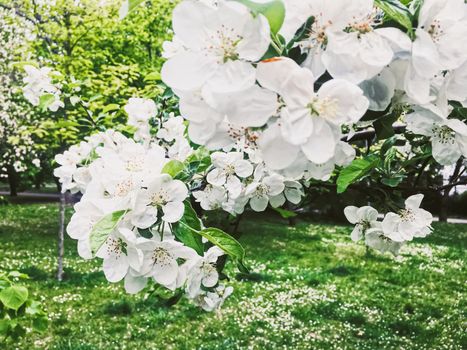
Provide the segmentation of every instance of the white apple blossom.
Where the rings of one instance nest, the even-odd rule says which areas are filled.
[[[214,292],[206,292],[201,294],[194,299],[194,302],[204,309],[206,311],[212,311],[220,308],[228,297],[233,293],[233,287],[221,285],[215,289]]]
[[[141,268],[139,274],[141,275],[140,279],[151,277],[158,283],[170,289],[174,289],[178,288],[185,282],[183,273],[176,259],[183,259],[185,260],[192,259],[197,255],[195,251],[172,239],[167,239],[161,240],[157,236],[152,239],[139,238],[136,247],[142,250],[144,256]]]
[[[414,133],[427,136],[431,139],[432,147],[432,155],[437,162],[443,165],[449,165],[453,164],[462,156],[467,157],[467,124],[457,119],[445,119],[432,111],[427,109],[418,108],[412,113],[405,117],[408,129]]]
[[[202,286],[209,288],[216,286],[219,280],[219,274],[216,268],[216,263],[219,257],[225,254],[220,248],[213,246],[205,253],[204,257],[199,257],[189,261],[187,286],[186,288],[189,297],[194,298],[202,292]]]
[[[421,5],[420,18],[405,18],[418,25],[417,30],[404,32],[385,20],[393,14],[381,11],[381,4],[370,0],[322,0],[286,1],[286,19],[280,32],[288,43],[306,20],[313,16],[314,21],[300,40],[289,45],[271,31],[266,16],[237,1],[183,0],[175,8],[173,18],[174,36],[172,42],[164,44],[165,63],[161,73],[162,79],[178,98],[180,115],[164,110],[156,120],[157,106],[153,100],[132,98],[124,108],[128,115],[128,124],[137,128],[131,139],[117,132],[98,133],[56,158],[59,165],[55,173],[66,190],[84,193],[68,226],[69,235],[78,241],[79,254],[89,260],[96,252],[95,224],[113,220],[97,256],[103,258],[103,272],[110,282],[123,281],[127,293],[139,293],[151,281],[173,291],[184,292],[191,301],[208,311],[218,309],[234,289],[220,284],[219,258],[226,253],[235,261],[241,258],[212,238],[190,203],[194,198],[205,211],[221,210],[235,216],[242,214],[248,205],[253,211],[262,212],[270,205],[275,209],[289,203],[299,205],[308,187],[319,181],[344,181],[341,170],[363,152],[363,144],[349,145],[355,134],[375,126],[378,141],[369,136],[366,150],[370,160],[383,147],[375,120],[384,111],[407,123],[408,131],[431,137],[433,156],[440,164],[451,164],[467,154],[467,125],[453,111],[454,105],[467,102],[466,86],[467,56],[463,50],[467,6],[460,0],[427,0]],[[370,206],[345,208],[344,214],[354,226],[351,240],[363,240],[368,247],[396,255],[402,245],[416,237],[424,237],[431,232],[432,214],[420,208],[423,195],[408,197],[404,209],[386,214],[378,221],[378,211]],[[48,106],[52,111],[60,108],[60,86],[54,83],[51,69],[30,70],[24,93],[36,104],[43,93],[51,93],[55,99]],[[395,157],[364,174],[371,184],[377,174],[391,174],[390,163],[400,156],[396,144]]]
[[[212,7],[196,1],[187,0],[180,3],[173,12],[173,27],[175,35],[177,41],[182,43],[186,50],[180,51],[169,59],[164,65],[162,72],[162,78],[165,83],[176,90],[188,91],[204,88],[208,90],[227,91],[242,90],[253,85],[255,80],[255,71],[250,62],[258,61],[267,51],[269,44],[269,26],[265,17],[261,15],[254,17],[245,5],[232,2],[221,2],[218,7]]]
[[[149,122],[152,118],[156,117],[158,111],[155,102],[152,100],[141,98],[130,98],[127,103],[124,107],[125,112],[128,114],[128,120],[127,124],[136,128],[137,130],[135,136],[136,140],[145,140],[150,138],[150,129]]]
[[[184,137],[184,133],[187,127],[184,124],[184,119],[180,116],[174,117],[176,116],[171,116],[163,123],[161,128],[158,131],[156,136],[160,139],[163,139],[164,141],[171,142],[175,141]]]
[[[135,207],[132,213],[132,223],[136,226],[142,228],[147,228],[157,222],[159,210],[163,212],[162,220],[169,223],[173,223],[179,221],[183,215],[184,211],[184,206],[183,201],[188,197],[188,190],[185,184],[178,180],[174,180],[168,175],[161,175],[156,177],[150,182],[147,183],[147,188],[141,189],[137,195]]]
[[[305,195],[302,184],[298,181],[294,181],[287,180],[283,182],[285,187],[283,193],[276,196],[270,198],[270,202],[273,207],[276,208],[283,206],[285,203],[287,201],[293,204],[298,205],[302,199]]]
[[[250,207],[257,212],[265,211],[270,201],[275,204],[275,197],[281,194],[285,189],[284,179],[281,175],[274,173],[269,174],[259,165],[255,170],[253,182],[246,187],[245,192],[245,196],[249,198]]]
[[[30,103],[35,106],[39,106],[41,97],[46,94],[51,94],[55,100],[47,105],[48,109],[53,112],[55,112],[60,108],[64,108],[64,103],[60,99],[61,92],[59,86],[53,83],[53,79],[52,76],[58,74],[48,67],[36,68],[30,65],[25,65],[24,69],[27,75],[23,78],[23,82],[26,84],[23,88],[23,94]]]
[[[137,237],[134,232],[126,228],[121,228],[111,235],[110,235],[96,254],[96,256],[103,259],[103,271],[108,281],[114,283],[119,282],[125,278],[130,268],[137,270],[141,269],[143,262],[143,252],[136,247]]]
[[[377,210],[369,206],[365,206],[360,208],[353,206],[349,206],[344,209],[344,213],[347,219],[351,223],[356,225],[351,234],[352,240],[356,242],[364,238],[368,230],[376,225],[378,214]]]
[[[424,196],[421,194],[410,196],[405,202],[405,208],[396,213],[391,212],[387,214],[382,222],[382,229],[386,236],[397,242],[411,241],[415,237],[425,237],[432,232],[431,224],[433,220],[432,214],[425,210],[420,208],[420,205]]]
[[[369,102],[359,87],[343,80],[331,80],[323,84],[318,92],[314,92],[315,78],[309,69],[299,67],[288,59],[284,58],[262,62],[259,66],[257,76],[259,83],[269,88],[280,94],[285,102],[285,106],[282,110],[280,128],[283,139],[296,147],[291,156],[280,153],[284,158],[284,164],[290,164],[290,159],[294,160],[300,149],[310,161],[319,164],[325,163],[333,157],[336,149],[336,145],[340,138],[340,131],[336,129],[344,124],[357,122],[364,114],[368,108]],[[279,77],[284,75],[285,79],[278,79],[274,71],[279,71]],[[263,155],[271,150],[262,149]],[[268,159],[275,156],[264,156]]]
[[[214,168],[207,176],[208,183],[214,186],[225,186],[231,197],[236,198],[241,194],[242,188],[241,180],[240,179],[248,177],[253,173],[253,167],[251,163],[244,159],[243,153],[237,152],[224,153],[216,152],[211,155],[212,163]]]
[[[381,222],[377,222],[374,226],[370,228],[366,231],[365,238],[365,244],[369,247],[379,251],[382,253],[389,252],[394,255],[397,256],[401,247],[403,246],[404,242],[398,242],[394,241],[390,238],[384,234],[381,226]]]
[[[228,195],[227,197],[227,192],[224,187],[219,187],[208,184],[202,191],[196,191],[192,193],[193,196],[200,205],[202,209],[207,210],[211,210],[222,209],[223,204],[227,201]]]

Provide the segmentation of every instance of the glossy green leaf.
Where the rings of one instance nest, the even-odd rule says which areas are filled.
[[[344,193],[349,186],[369,174],[377,165],[379,161],[378,157],[372,156],[364,158],[356,159],[347,167],[342,170],[339,175],[337,181],[337,193]]]
[[[205,238],[210,242],[220,248],[235,261],[243,266],[245,255],[245,251],[241,244],[233,237],[221,230],[216,228],[209,228],[199,231],[199,234]]]
[[[120,105],[116,104],[111,104],[107,105],[103,108],[102,113],[105,114],[112,111],[118,110],[120,109]]]
[[[122,211],[117,211],[105,216],[95,224],[92,231],[90,235],[90,241],[91,251],[94,255],[105,242],[109,236],[114,230],[123,217],[127,212],[126,210],[120,210]]]
[[[184,214],[181,220],[177,223],[172,226],[175,237],[181,242],[187,246],[195,250],[201,257],[204,253],[204,247],[202,241],[202,236],[197,233],[202,229],[201,222],[198,217],[195,211],[192,207],[189,201],[184,201],[185,209]]]
[[[381,9],[391,19],[395,21],[410,31],[413,30],[411,14],[408,8],[398,0],[375,0],[375,5]]]
[[[33,327],[34,330],[43,333],[41,332],[45,332],[48,328],[48,320],[46,316],[40,316],[35,318],[34,318],[32,323]]]
[[[5,307],[10,309],[17,310],[27,301],[28,295],[28,291],[26,287],[17,285],[13,285],[9,287],[4,289],[0,293],[0,301]]]
[[[185,165],[181,162],[177,160],[171,160],[163,167],[162,172],[163,174],[167,174],[174,178],[185,169]]]
[[[398,115],[391,114],[393,115],[388,115],[381,118],[375,121],[374,121],[373,125],[375,129],[378,141],[379,140],[384,140],[389,138],[395,135],[393,124],[399,119]]]

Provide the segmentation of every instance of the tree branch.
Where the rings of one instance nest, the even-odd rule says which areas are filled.
[[[376,136],[376,131],[374,128],[370,128],[370,129],[362,131],[360,131],[356,133],[349,139],[348,140],[349,134],[341,138],[341,141],[347,142],[351,142],[365,140],[370,140]],[[394,125],[393,128],[395,134],[400,134],[406,131],[406,125],[402,125],[398,124],[400,125]]]

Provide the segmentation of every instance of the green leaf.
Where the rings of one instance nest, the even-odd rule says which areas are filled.
[[[119,12],[120,19],[124,19],[127,15],[144,2],[146,0],[125,0],[120,9]]]
[[[395,188],[396,187],[404,180],[404,176],[396,176],[392,178],[383,178],[381,181],[384,185]]]
[[[233,0],[243,4],[249,8],[254,14],[261,14],[265,16],[269,23],[271,30],[271,34],[277,34],[281,28],[284,22],[286,9],[284,4],[282,0],[273,0],[265,2],[260,3],[249,0]]]
[[[163,167],[162,172],[163,174],[167,174],[174,178],[185,169],[185,165],[181,162],[177,160],[171,160]]]
[[[369,156],[369,157],[357,159],[353,161],[350,165],[342,170],[339,175],[337,181],[337,193],[341,193],[345,192],[349,185],[361,179],[367,175],[375,168],[379,161],[378,157],[374,156]]]
[[[375,5],[381,9],[391,19],[402,25],[404,27],[411,32],[413,31],[412,21],[411,14],[408,8],[398,0],[375,0]]]
[[[45,332],[48,328],[48,320],[46,316],[42,316],[35,318],[32,323],[33,329],[39,332]]]
[[[209,228],[199,231],[199,234],[205,238],[210,242],[220,248],[235,261],[240,265],[244,266],[245,251],[241,244],[233,237],[221,230],[216,228]]]
[[[287,46],[288,50],[295,46],[294,45],[294,44],[303,40],[311,33],[313,24],[314,24],[315,20],[316,19],[312,16],[307,19],[307,20],[296,32],[293,38],[289,44]]]
[[[202,241],[202,236],[197,233],[202,229],[201,222],[198,217],[195,211],[192,207],[189,201],[184,201],[185,208],[184,215],[180,221],[172,226],[173,232],[177,239],[187,246],[195,250],[201,257],[204,253],[204,247]]]
[[[95,224],[90,235],[90,240],[91,250],[94,255],[105,242],[110,234],[112,233],[120,221],[127,212],[126,210],[120,210],[122,211],[117,211],[105,216]]]
[[[275,211],[279,213],[282,217],[282,218],[287,219],[294,217],[296,217],[298,214],[292,211],[287,210],[280,208],[273,208]]]
[[[120,109],[120,105],[116,104],[111,104],[107,105],[103,108],[102,113],[105,114],[111,111],[119,110]]]
[[[26,274],[22,273],[18,271],[10,271],[8,274],[9,278],[10,277],[21,279],[29,279],[29,276]]]
[[[399,119],[398,115],[391,114],[393,115],[388,115],[381,118],[377,120],[373,123],[373,125],[375,129],[378,141],[379,140],[384,140],[389,138],[395,135],[394,129],[393,128],[393,124]]]
[[[152,72],[145,76],[144,81],[159,81],[161,80],[161,76],[160,72],[156,71],[154,72]]]
[[[35,315],[39,313],[42,313],[41,305],[39,302],[35,301],[28,302],[29,305],[26,307],[25,312],[26,314],[31,315]]]
[[[54,94],[45,94],[41,96],[40,97],[39,104],[39,108],[43,111],[45,111],[55,100],[56,99]]]
[[[23,286],[14,285],[4,289],[0,293],[0,300],[6,308],[17,310],[27,301],[28,296],[28,292],[27,288]]]
[[[8,332],[10,328],[10,320],[8,319],[0,319],[0,335],[1,335],[5,336]]]

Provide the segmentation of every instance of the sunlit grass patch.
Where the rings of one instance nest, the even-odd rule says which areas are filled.
[[[276,218],[259,221],[255,218],[248,218],[240,225],[241,241],[248,253],[247,258],[252,271],[251,275],[236,275],[232,266],[227,269],[236,291],[219,313],[205,313],[184,300],[172,307],[167,307],[160,297],[144,293],[134,296],[125,294],[122,284],[110,284],[105,280],[98,261],[85,261],[79,258],[73,241],[66,239],[65,280],[61,283],[55,282],[57,215],[57,205],[0,206],[0,258],[3,268],[22,271],[31,275],[28,283],[32,293],[43,302],[49,314],[50,326],[46,334],[30,334],[15,345],[20,349],[223,349],[461,349],[465,344],[463,324],[467,305],[465,295],[466,255],[462,241],[467,233],[467,226],[436,224],[433,236],[425,240],[416,240],[403,249],[399,258],[372,252],[350,241],[350,227],[301,222],[295,227],[289,227],[286,222]]]

